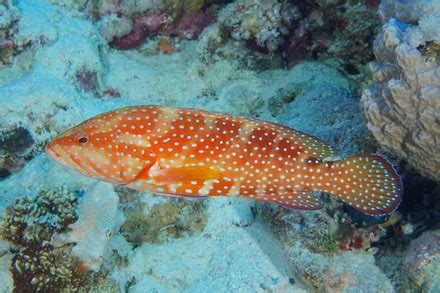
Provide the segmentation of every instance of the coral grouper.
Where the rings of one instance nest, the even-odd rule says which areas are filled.
[[[140,191],[147,190],[159,194],[190,197],[211,196],[238,196],[280,204],[291,208],[307,210],[319,209],[322,205],[319,196],[314,191],[328,192],[367,215],[382,215],[390,213],[396,209],[401,200],[402,187],[400,179],[390,163],[378,155],[360,155],[334,161],[335,151],[333,147],[317,138],[284,126],[262,121],[191,109],[153,106],[132,106],[98,115],[61,134],[48,145],[47,152],[49,156],[83,174],[101,180],[117,184],[121,184]]]

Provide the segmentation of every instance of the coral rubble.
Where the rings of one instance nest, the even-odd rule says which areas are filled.
[[[386,22],[375,42],[374,51],[377,60],[370,65],[373,75],[374,83],[363,92],[362,103],[368,123],[368,127],[383,147],[395,153],[409,162],[423,174],[440,181],[440,122],[438,114],[440,110],[440,74],[440,59],[437,51],[440,40],[440,5],[434,1],[420,1],[410,5],[405,1],[382,1],[381,10]]]
[[[206,209],[205,204],[201,201],[189,202],[178,199],[171,199],[161,203],[157,203],[149,207],[141,208],[143,205],[137,205],[128,213],[126,221],[121,227],[121,234],[126,238],[128,242],[138,245],[145,243],[158,243],[168,241],[173,238],[188,236],[198,233],[205,227],[207,219],[205,214]]]

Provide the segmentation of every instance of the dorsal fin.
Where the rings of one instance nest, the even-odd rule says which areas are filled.
[[[330,144],[312,135],[303,133],[292,128],[284,127],[288,129],[291,134],[291,139],[297,142],[300,148],[308,152],[308,156],[325,161],[324,160],[337,156],[337,149]]]
[[[307,152],[309,156],[323,161],[333,157],[337,156],[337,149],[330,144],[322,140],[317,137],[297,130],[280,124],[271,122],[270,125],[274,125],[277,131],[285,135],[284,138],[296,142],[299,148]],[[265,125],[269,125],[269,123],[263,121],[262,124]]]

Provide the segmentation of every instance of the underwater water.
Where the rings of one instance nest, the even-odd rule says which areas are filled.
[[[0,2],[0,293],[7,292],[440,292],[440,0],[237,0],[233,1],[105,0],[7,0]]]

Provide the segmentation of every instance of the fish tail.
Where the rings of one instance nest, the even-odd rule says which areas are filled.
[[[389,214],[396,210],[401,201],[401,195],[403,190],[401,180],[399,176],[390,162],[380,155],[374,154],[362,155],[352,156],[339,161],[325,163],[327,167],[326,170],[330,178],[324,185],[323,191],[329,192],[336,195],[340,200],[367,215],[379,216]]]

